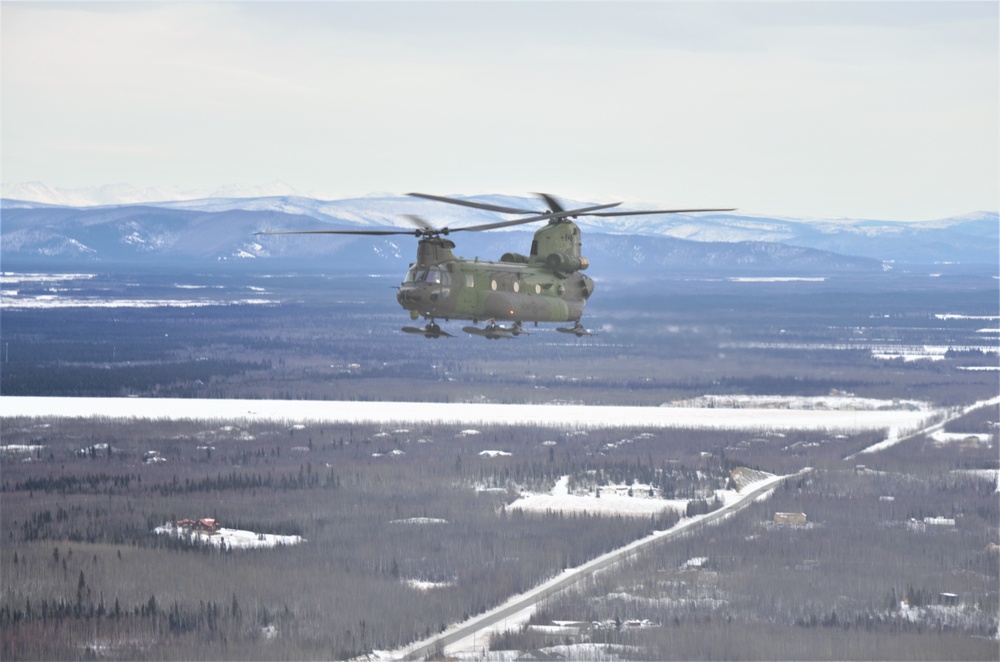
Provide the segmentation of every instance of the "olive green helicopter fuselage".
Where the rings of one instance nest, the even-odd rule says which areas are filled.
[[[579,322],[586,302],[594,290],[594,280],[581,272],[588,267],[588,260],[580,254],[580,230],[573,221],[552,221],[536,232],[529,255],[506,253],[497,262],[456,257],[452,251],[456,244],[447,238],[435,236],[422,238],[418,246],[417,261],[411,265],[404,281],[398,288],[397,299],[401,306],[410,312],[411,318],[472,320],[475,324],[482,320],[521,322]]]

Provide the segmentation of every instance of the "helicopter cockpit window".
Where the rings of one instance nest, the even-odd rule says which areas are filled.
[[[416,267],[409,269],[404,283],[448,284],[450,279],[447,273],[437,267],[425,268]]]

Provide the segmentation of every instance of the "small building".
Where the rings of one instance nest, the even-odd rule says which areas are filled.
[[[212,518],[203,518],[196,520],[188,518],[177,520],[176,524],[177,528],[181,528],[191,531],[203,532],[211,534],[217,532],[220,527],[216,519]]]
[[[580,643],[587,640],[592,629],[592,623],[583,621],[554,621],[548,625],[535,624],[527,626],[527,631],[553,637],[557,637],[561,640],[568,640],[574,643]]]
[[[709,557],[693,557],[680,566],[682,570],[699,570],[704,568],[708,565]]]
[[[214,533],[218,531],[219,527],[217,520],[210,518],[202,518],[197,521],[193,527],[194,530],[210,533]]]
[[[957,594],[948,592],[943,592],[939,594],[939,600],[940,604],[944,605],[953,606],[958,604],[958,600],[959,596]]]
[[[653,627],[653,623],[647,619],[630,619],[622,622],[622,629],[636,629]]]
[[[803,525],[807,523],[807,514],[799,512],[798,513],[786,512],[775,512],[773,518],[773,523],[781,525]]]

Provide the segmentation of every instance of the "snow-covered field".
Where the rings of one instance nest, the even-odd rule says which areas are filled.
[[[929,410],[928,403],[914,400],[884,400],[858,397],[850,395],[808,396],[762,396],[738,395],[707,395],[675,403],[680,406],[722,408],[753,408],[809,410],[852,411]]]
[[[140,299],[60,296],[53,294],[22,296],[16,291],[5,289],[0,307],[5,310],[33,309],[80,308],[195,308],[216,306],[273,305],[279,303],[274,300],[255,298],[246,298],[230,300],[214,299]]]
[[[933,345],[913,345],[881,342],[877,343],[863,342],[820,343],[768,342],[738,342],[736,343],[722,343],[723,348],[731,347],[741,349],[773,349],[803,351],[869,351],[873,359],[884,360],[901,359],[906,362],[922,360],[935,361],[944,360],[949,351],[962,352],[978,351],[987,354],[998,354],[1000,350],[996,343]],[[991,329],[988,333],[1000,333]],[[983,333],[988,330],[983,330],[978,333]]]
[[[0,455],[15,455],[19,454],[24,455],[34,453],[43,449],[44,445],[9,444],[6,445],[0,445]]]
[[[787,398],[784,404],[769,401],[766,406],[753,406],[749,402],[737,407],[700,406],[632,407],[569,405],[516,405],[469,403],[429,403],[383,402],[140,398],[83,398],[13,397],[0,397],[0,418],[31,417],[91,418],[252,422],[257,421],[371,423],[387,424],[408,423],[476,425],[538,425],[569,429],[604,428],[659,428],[852,431],[889,429],[897,433],[919,429],[939,414],[930,408],[895,407],[892,402],[882,401],[883,408],[800,409],[789,406],[799,398]]]
[[[306,541],[299,535],[281,535],[260,533],[236,529],[220,528],[213,533],[198,531],[193,531],[168,523],[153,529],[154,533],[160,535],[172,535],[179,538],[188,538],[194,543],[210,545],[222,548],[233,549],[246,549],[269,548],[281,545],[296,545]]]
[[[96,274],[86,273],[69,273],[61,274],[39,273],[24,273],[2,272],[0,275],[0,285],[6,285],[31,284],[63,281],[86,280],[94,278]]]
[[[563,476],[556,484],[549,494],[525,493],[507,507],[509,509],[537,512],[588,513],[594,515],[646,516],[668,510],[673,510],[683,513],[689,501],[685,499],[670,500],[648,496],[649,486],[636,485],[632,486],[633,497],[627,495],[628,486],[622,486],[621,490],[606,487],[602,488],[600,498],[594,494],[570,494],[568,488],[569,476]]]
[[[987,433],[953,433],[941,431],[935,431],[929,436],[939,445],[955,443],[962,444],[980,444],[988,447],[992,439],[992,435]]]
[[[91,308],[194,308],[215,306],[254,305],[276,305],[277,301],[258,297],[210,298],[194,299],[187,297],[149,299],[145,298],[121,296],[106,296],[92,293],[83,294],[78,290],[63,285],[70,282],[94,279],[95,274],[59,274],[2,272],[0,276],[0,310],[40,309]],[[175,288],[182,291],[204,289],[209,286],[176,284]],[[34,286],[34,290],[30,293],[19,290],[18,286]],[[49,286],[42,291],[38,291],[38,286],[44,284]],[[248,288],[255,292],[261,292],[261,288]],[[217,285],[211,289],[223,289]]]
[[[767,282],[781,283],[790,282],[824,282],[828,279],[825,277],[729,277],[725,280],[732,282],[762,283]]]

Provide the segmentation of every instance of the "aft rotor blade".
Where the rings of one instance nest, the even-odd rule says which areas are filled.
[[[735,211],[737,208],[729,208],[725,209],[683,209],[663,210],[629,211],[594,213],[584,213],[579,215],[609,217],[622,216],[643,215],[669,213],[683,213],[706,212],[722,212]]]
[[[466,227],[456,228],[451,228],[449,232],[470,231],[482,231],[523,224],[544,220],[558,220],[566,217],[580,215],[587,211],[605,209],[617,206],[622,203],[611,203],[590,207],[571,210],[555,213],[548,213],[537,215],[532,217]]]
[[[420,193],[408,193],[405,195],[428,199],[447,203],[503,213],[528,214],[538,214],[542,212],[535,210],[528,210],[513,208],[461,199],[433,195]]]
[[[402,215],[412,224],[427,233],[433,233],[437,231],[430,223],[420,216],[411,214]]]
[[[548,194],[544,193],[535,193],[535,195],[543,199],[546,203],[551,211],[556,213],[564,211],[564,209],[558,201],[552,196]]]
[[[407,195],[453,204],[503,213],[522,213],[542,214],[542,212],[521,209],[442,196],[419,193],[408,193]],[[628,212],[613,212],[595,213],[579,210],[574,214],[566,211],[565,215],[582,215],[611,217],[615,216],[646,215],[664,213],[726,212],[736,210],[736,208],[718,209],[685,209],[655,210]],[[543,193],[536,193],[537,196],[544,200],[554,214],[563,214],[564,210],[560,204],[553,196]],[[542,218],[533,218],[504,223],[510,225],[515,225],[521,222],[532,222]],[[487,227],[475,226],[475,229],[490,229]],[[504,227],[504,225],[496,225],[493,227]],[[561,218],[565,216],[553,217],[551,218]]]

